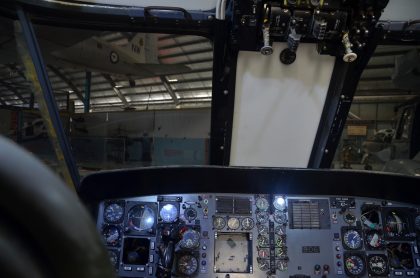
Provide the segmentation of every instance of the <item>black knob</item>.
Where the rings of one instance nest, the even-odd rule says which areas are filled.
[[[288,65],[293,63],[296,59],[296,53],[289,49],[290,48],[285,48],[280,54],[280,60],[283,64]]]

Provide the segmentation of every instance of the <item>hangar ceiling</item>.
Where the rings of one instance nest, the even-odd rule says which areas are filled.
[[[159,63],[185,65],[192,69],[187,73],[176,74],[139,79],[110,74],[92,72],[90,107],[90,112],[100,112],[131,110],[182,109],[210,107],[212,91],[212,43],[208,39],[196,36],[174,35],[159,34],[157,41]],[[403,102],[420,95],[420,91],[407,91],[396,88],[391,80],[391,76],[394,70],[396,57],[404,54],[411,50],[413,46],[392,46],[387,45],[378,47],[362,76],[356,93],[355,102],[366,103],[390,102],[395,103]],[[48,71],[56,99],[60,109],[67,109],[68,103],[74,101],[75,113],[82,113],[84,108],[83,99],[86,75],[85,71],[52,65],[48,65]],[[29,107],[31,100],[31,88],[25,78],[22,65],[15,63],[3,63],[0,59],[0,106],[9,106]],[[129,41],[135,34],[120,32],[102,32],[100,36],[101,40],[120,46],[128,45]]]

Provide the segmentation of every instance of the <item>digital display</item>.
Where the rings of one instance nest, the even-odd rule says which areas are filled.
[[[145,265],[148,263],[149,255],[150,240],[145,238],[125,238],[124,241],[124,247],[123,258],[122,260],[124,264],[137,265]]]

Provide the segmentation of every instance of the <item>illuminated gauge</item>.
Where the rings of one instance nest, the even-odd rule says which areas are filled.
[[[355,230],[349,230],[344,233],[343,238],[344,245],[349,249],[351,249],[353,250],[361,248],[362,244],[362,241],[361,236],[359,232]]]
[[[353,213],[349,212],[346,212],[343,217],[345,222],[349,224],[354,224],[356,221],[356,217]]]
[[[214,217],[213,221],[213,225],[215,229],[219,230],[223,229],[226,225],[226,220],[222,217]]]
[[[258,234],[257,240],[258,246],[261,247],[265,247],[269,246],[269,240],[267,236],[259,235]]]
[[[351,255],[345,259],[345,267],[346,273],[350,276],[362,276],[365,270],[365,264],[362,258],[358,255]]]
[[[260,249],[258,252],[258,256],[263,259],[264,259],[269,257],[269,250],[267,249]]]
[[[372,255],[368,257],[368,269],[369,273],[375,276],[386,276],[388,273],[388,267],[386,257],[383,255]]]
[[[288,261],[280,260],[276,262],[276,266],[277,270],[282,271],[287,271],[288,267],[287,262]]]
[[[197,211],[193,208],[189,207],[191,208],[188,208],[184,211],[184,215],[187,220],[191,222],[192,221],[196,219],[197,215]]]
[[[274,198],[273,204],[275,208],[276,209],[282,211],[284,211],[286,207],[286,202],[285,198],[281,196],[278,196]]]
[[[284,226],[277,226],[275,229],[275,234],[280,236],[285,234],[286,233],[285,230]]]
[[[184,249],[189,249],[189,250],[198,248],[200,244],[200,233],[192,229],[188,229],[182,234],[182,238],[180,242],[180,247]]]
[[[172,204],[167,204],[163,206],[160,211],[159,214],[163,222],[170,223],[172,223],[176,221],[178,217],[178,211],[177,207]]]
[[[234,230],[238,229],[240,226],[240,222],[238,218],[234,217],[228,219],[227,225],[229,229]]]
[[[415,226],[417,231],[420,231],[420,215],[418,215],[415,219]]]
[[[248,217],[247,217],[243,219],[241,223],[243,228],[243,229],[247,230],[251,230],[254,226],[254,220],[252,218]]]
[[[259,210],[263,211],[267,211],[269,207],[269,203],[266,199],[262,197],[258,197],[256,200],[256,206]]]
[[[257,225],[258,233],[258,234],[263,235],[268,235],[269,231],[269,228],[267,226],[263,225]]]
[[[267,271],[270,267],[269,262],[268,260],[258,260],[258,268],[263,271]]]
[[[281,237],[277,237],[275,243],[276,247],[283,247],[285,244],[285,237],[283,236],[279,236]]]
[[[279,258],[281,258],[286,257],[287,253],[287,248],[284,246],[280,248],[275,248],[275,256]]]
[[[396,212],[392,211],[394,212],[389,213],[386,218],[386,225],[385,230],[388,234],[388,235],[392,237],[394,236],[398,236],[406,232],[408,224],[405,222],[405,218],[400,214]]]
[[[366,233],[366,237],[365,240],[368,247],[372,249],[377,249],[382,247],[383,245],[383,241],[382,236],[379,232],[373,231],[371,231]]]
[[[198,267],[198,260],[194,257],[190,255],[183,255],[183,256],[179,258],[177,265],[179,273],[186,276],[191,276],[197,271]]]
[[[111,250],[108,250],[108,255],[111,263],[114,267],[114,268],[118,269],[118,265],[119,261],[118,256],[116,252]]]
[[[128,213],[128,220],[127,225],[130,230],[139,232],[148,231],[154,227],[155,221],[155,212],[149,207],[145,205],[137,205],[133,207],[132,207]]]
[[[274,214],[274,221],[279,224],[282,225],[280,224],[285,224],[287,222],[287,218],[286,214],[280,211],[276,210]]]
[[[104,239],[107,245],[112,246],[116,246],[119,244],[121,237],[120,231],[118,227],[111,225],[104,227],[102,233]]]
[[[124,213],[124,209],[120,204],[114,203],[110,203],[112,204],[107,205],[104,210],[104,219],[109,223],[116,223],[120,222],[123,218]]]
[[[256,219],[258,223],[263,224],[267,222],[269,218],[269,214],[268,213],[264,211],[261,211],[256,214]]]

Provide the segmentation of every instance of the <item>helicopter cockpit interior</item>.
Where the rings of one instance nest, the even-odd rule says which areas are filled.
[[[156,277],[237,278],[420,277],[420,108],[418,75],[419,57],[420,29],[420,2],[412,0],[300,0],[122,1],[3,0],[0,6],[1,26],[0,59],[0,74],[7,67],[11,76],[0,78],[0,85],[17,96],[0,95],[0,109],[26,101],[21,85],[11,81],[14,74],[33,90],[32,107],[35,97],[43,123],[23,127],[24,136],[49,137],[60,167],[58,176],[31,154],[4,137],[0,137],[0,277],[54,277],[101,278]],[[116,146],[123,135],[103,146],[91,138],[77,139],[90,144],[77,148],[64,125],[74,133],[83,134],[85,121],[95,119],[91,107],[102,113],[105,106],[100,100],[112,97],[121,102],[125,113],[143,107],[154,115],[152,129],[164,134],[163,120],[178,117],[164,110],[169,101],[175,110],[190,105],[189,99],[198,98],[212,105],[206,119],[210,130],[204,132],[197,111],[182,124],[209,136],[203,152],[166,148],[161,152],[170,158],[186,153],[198,161],[207,156],[209,165],[182,165],[158,166],[150,156],[149,142],[146,135],[123,146],[125,151],[141,141],[142,155],[148,162],[131,168],[94,171],[89,161],[83,166],[90,171],[81,178],[76,160],[98,153],[108,158],[112,156],[125,161],[134,161],[133,157],[116,155]],[[392,160],[386,167],[406,169],[399,173],[331,169],[343,133],[363,132],[363,128],[348,128],[346,121],[354,111],[352,107],[359,81],[364,78],[381,84],[390,81],[364,75],[364,69],[377,69],[388,72],[386,67],[370,63],[372,57],[385,60],[385,54],[393,51],[391,45],[405,46],[405,59],[398,63],[401,74],[393,77],[393,82],[406,87],[411,101],[400,105],[396,130],[386,138],[409,141],[406,160]],[[201,36],[194,43],[202,44],[203,50],[190,49],[190,56],[210,52],[212,57],[199,57],[196,62],[181,59],[182,54],[164,53],[172,47],[163,43],[174,39],[183,51],[192,45],[186,36]],[[105,92],[102,83],[112,87],[111,96],[104,93],[88,104],[91,87]],[[77,71],[54,66],[54,60],[73,68],[76,62],[82,68],[81,83],[75,83]],[[55,78],[66,84],[67,101],[53,85]],[[371,152],[364,156],[359,166],[371,171]],[[62,113],[61,108],[72,106],[75,112],[85,113],[85,118]],[[149,103],[158,93],[166,96],[155,100],[156,110],[149,111]],[[99,114],[108,122],[117,112]],[[136,80],[135,73],[149,79],[149,83]],[[371,150],[373,143],[365,142],[362,147]],[[189,87],[180,84],[190,75]],[[59,28],[76,28],[78,32],[69,32]],[[175,139],[166,137],[165,144],[172,144]],[[139,120],[133,117],[128,120],[138,124]],[[393,143],[394,152],[402,151]],[[381,145],[392,144],[384,139]],[[6,37],[10,33],[14,44]]]

